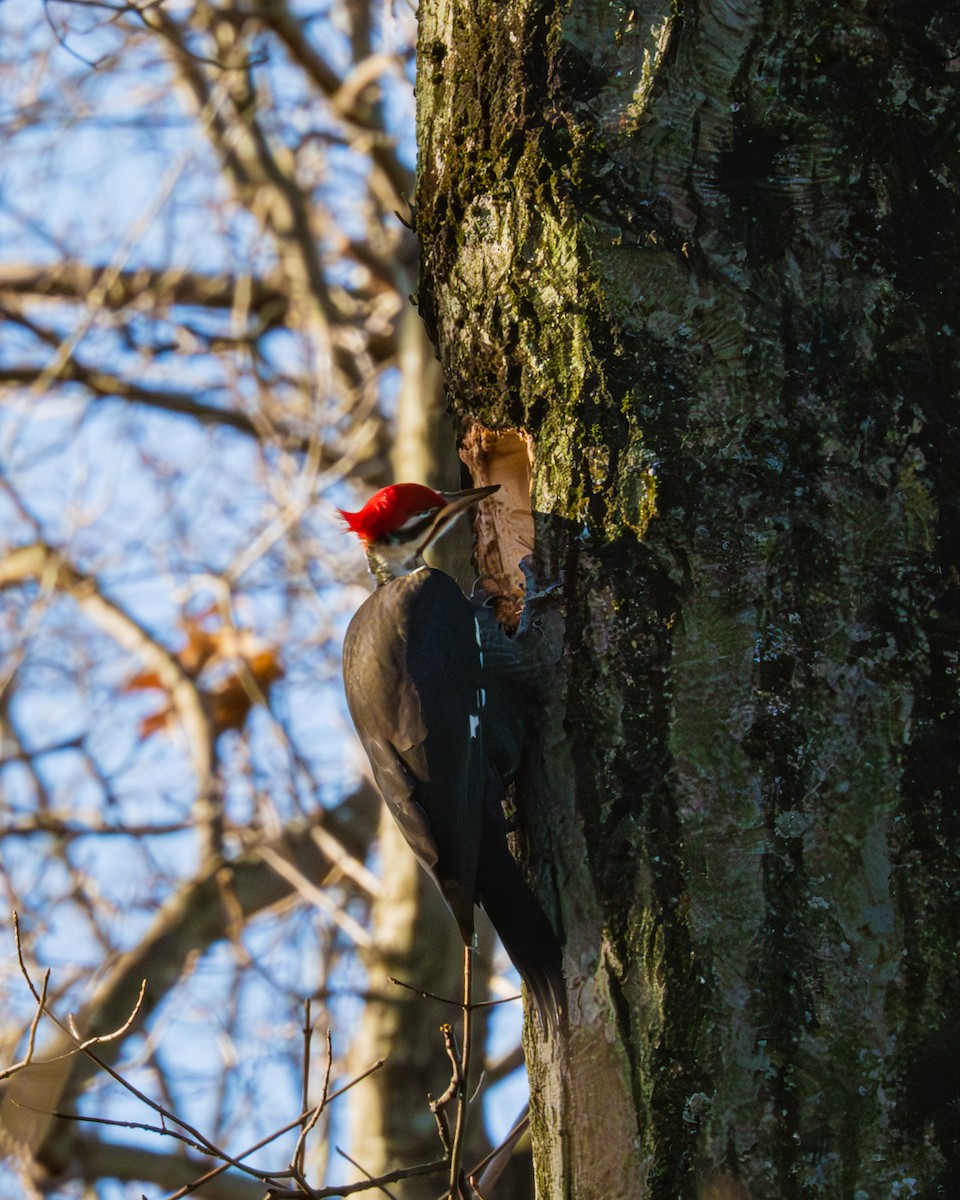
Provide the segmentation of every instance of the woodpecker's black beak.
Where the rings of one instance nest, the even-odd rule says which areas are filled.
[[[450,493],[440,493],[447,503],[438,510],[418,549],[418,553],[422,554],[426,548],[441,536],[463,512],[486,497],[499,490],[499,483],[483,487]]]

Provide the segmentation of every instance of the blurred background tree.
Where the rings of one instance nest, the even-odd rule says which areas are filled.
[[[440,1155],[425,1092],[442,1093],[450,1074],[436,1028],[450,1011],[389,985],[396,974],[440,995],[456,994],[460,956],[448,922],[409,854],[386,827],[343,709],[338,661],[344,626],[368,587],[362,555],[341,536],[334,506],[354,507],[394,474],[457,486],[453,432],[442,412],[438,370],[414,305],[418,245],[407,224],[415,158],[412,85],[415,15],[407,0],[140,5],[23,0],[0,7],[0,537],[0,847],[4,909],[19,913],[24,960],[36,985],[50,967],[50,1004],[87,1038],[130,1026],[95,1052],[122,1076],[234,1155],[286,1124],[319,1095],[326,1055],[323,1035],[312,1038],[312,1088],[304,1101],[304,999],[313,996],[313,1028],[332,1032],[334,1089],[383,1059],[386,1065],[322,1116],[303,1166],[310,1181],[360,1177],[352,1166],[327,1162],[334,1140],[373,1175]],[[133,1179],[153,1197],[196,1179],[205,1156],[143,1131],[50,1117],[52,1111],[157,1125],[159,1120],[44,1020],[37,1034],[37,1058],[68,1057],[9,1077],[0,1112],[8,1137],[7,1195],[112,1195]],[[0,940],[2,1066],[22,1059],[35,1002],[19,969],[11,924]],[[506,1019],[490,1081],[508,1077],[518,1064],[515,1017]],[[198,1194],[261,1195],[264,1187],[231,1171]],[[289,1161],[297,1129],[245,1162],[279,1170]],[[431,1179],[396,1185],[406,1197],[437,1191]]]

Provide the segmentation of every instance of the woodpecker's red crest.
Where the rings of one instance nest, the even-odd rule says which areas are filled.
[[[338,510],[350,530],[358,535],[363,543],[369,543],[379,541],[401,529],[411,518],[434,513],[445,506],[447,501],[444,496],[423,485],[406,483],[387,486],[375,493],[358,512]]]

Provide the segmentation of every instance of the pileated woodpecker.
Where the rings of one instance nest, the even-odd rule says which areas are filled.
[[[552,927],[526,882],[507,845],[508,825],[501,805],[506,787],[519,765],[522,718],[517,697],[517,650],[487,609],[469,601],[451,577],[424,564],[422,553],[466,510],[496,490],[498,485],[443,494],[418,484],[398,484],[379,490],[358,513],[340,512],[363,545],[378,586],[351,620],[344,643],[344,677],[349,710],[383,795],[411,849],[436,882],[456,920],[466,946],[473,941],[475,904],[483,906],[534,1000],[543,1026],[556,1028],[564,998],[560,948]]]

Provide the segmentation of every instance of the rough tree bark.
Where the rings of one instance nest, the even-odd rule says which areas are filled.
[[[528,431],[534,444],[533,495],[541,576],[564,584],[565,658],[521,797],[527,856],[538,890],[565,930],[570,1035],[546,1042],[527,1030],[541,1197],[935,1197],[960,1190],[958,963],[958,543],[957,156],[960,17],[934,0],[643,0],[633,5],[545,0],[420,0],[418,228],[424,251],[420,299],[461,421]]]

